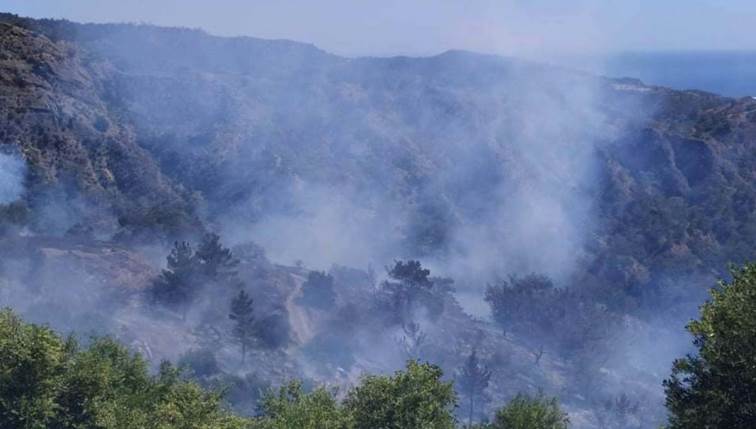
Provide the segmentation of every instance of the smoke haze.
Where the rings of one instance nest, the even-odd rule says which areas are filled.
[[[24,190],[24,183],[26,171],[25,161],[19,155],[6,154],[0,153],[0,204],[8,204],[18,200],[21,197]]]
[[[121,20],[201,27],[218,34],[248,34],[313,42],[316,46],[278,40],[216,37],[194,30],[125,25],[52,27],[49,41],[30,62],[67,51],[74,60],[65,65],[94,82],[79,106],[85,115],[58,118],[65,109],[27,109],[52,118],[49,136],[29,126],[31,149],[61,147],[59,128],[72,133],[82,116],[88,133],[79,152],[63,150],[30,166],[18,155],[0,155],[0,206],[23,200],[25,213],[2,214],[22,226],[4,235],[1,299],[32,320],[50,323],[64,331],[111,333],[151,359],[189,360],[192,352],[209,350],[219,369],[211,375],[280,384],[288,377],[309,377],[316,382],[349,385],[365,372],[389,372],[414,356],[436,362],[450,375],[474,349],[495,369],[487,414],[518,392],[545,390],[566,402],[577,427],[603,427],[597,416],[618,395],[628,393],[642,411],[622,428],[650,427],[664,419],[661,383],[672,360],[690,349],[682,328],[728,261],[747,257],[750,250],[732,245],[699,207],[723,207],[721,216],[737,217],[750,185],[727,129],[751,130],[743,122],[714,127],[708,114],[724,107],[743,109],[727,118],[747,118],[748,102],[648,86],[634,79],[616,80],[532,61],[558,51],[584,54],[631,47],[704,47],[704,36],[686,37],[687,24],[646,34],[635,26],[643,6],[582,1],[569,7],[552,2],[388,3],[355,9],[355,2],[296,3],[301,15],[287,14],[282,5],[227,1],[208,11],[206,2],[73,3],[12,3],[15,11],[96,21]],[[186,239],[194,262],[208,230],[217,233],[236,258],[229,277],[207,279],[183,313],[154,303],[151,293],[172,267],[166,255]],[[239,362],[226,307],[239,288],[251,292],[260,334],[247,365]],[[515,289],[519,279],[529,286],[526,304],[534,303],[522,326],[548,327],[539,336],[497,320],[489,291]],[[392,263],[420,259],[434,289],[420,305],[399,309],[389,292],[413,280],[391,272]],[[37,85],[22,84],[46,95],[59,93],[54,67],[22,65]],[[324,308],[307,300],[315,269],[334,292]],[[751,6],[736,1],[713,16],[707,32],[734,14],[747,21]],[[704,198],[729,177],[737,205]],[[723,35],[716,45],[748,48],[738,29]],[[49,165],[88,169],[84,179],[70,180]],[[9,129],[27,117],[18,109],[8,112]],[[693,17],[714,6],[703,0],[687,11]],[[33,198],[26,195],[27,167],[36,179]],[[428,56],[370,57],[352,55],[408,53]],[[481,54],[449,49],[466,48],[518,57]],[[19,29],[12,36],[40,41]],[[256,399],[250,387],[242,396]]]
[[[281,38],[313,43],[331,52],[349,55],[435,54],[450,49],[463,49],[508,55],[545,57],[559,53],[580,54],[626,50],[756,49],[750,29],[756,21],[756,7],[750,0],[712,1],[708,0],[659,2],[648,0],[630,2],[583,0],[566,3],[555,0],[523,1],[519,0],[459,2],[426,0],[407,2],[397,0],[359,3],[343,0],[325,0],[316,3],[292,0],[278,2],[230,0],[208,2],[199,0],[117,1],[71,0],[63,2],[51,0],[11,0],[3,3],[7,11],[35,17],[57,17],[86,22],[144,22],[162,25],[202,28],[219,35],[234,36],[243,35],[277,39]]]

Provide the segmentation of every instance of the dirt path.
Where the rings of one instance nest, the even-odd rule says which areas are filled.
[[[293,336],[299,344],[303,344],[311,340],[315,335],[312,322],[306,309],[295,302],[302,294],[302,288],[305,278],[295,274],[290,274],[294,280],[296,284],[295,288],[287,298],[285,304],[289,317],[289,322],[291,326]]]

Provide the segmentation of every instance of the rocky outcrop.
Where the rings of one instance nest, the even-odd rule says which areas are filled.
[[[138,219],[141,212],[189,209],[173,184],[163,176],[148,152],[138,145],[133,132],[126,122],[113,113],[108,103],[108,90],[114,70],[107,62],[89,56],[72,43],[63,41],[54,42],[42,35],[14,25],[0,23],[0,118],[0,141],[6,150],[17,150],[26,160],[29,166],[27,197],[30,205],[50,188],[57,187],[72,198],[84,198],[89,204],[109,212],[113,223],[119,218],[126,220]],[[91,222],[106,222],[106,218],[99,217],[85,220]]]

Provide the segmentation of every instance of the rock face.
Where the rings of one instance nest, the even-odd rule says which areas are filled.
[[[107,63],[87,55],[72,43],[62,41],[54,42],[44,36],[10,24],[0,23],[0,116],[4,119],[0,124],[0,140],[6,148],[11,145],[23,155],[30,167],[28,196],[31,202],[54,184],[64,184],[72,196],[78,191],[94,205],[112,209],[112,216],[127,218],[158,207],[182,206],[183,200],[170,181],[164,178],[149,153],[137,145],[131,128],[114,114],[108,104],[108,82],[114,71]]]

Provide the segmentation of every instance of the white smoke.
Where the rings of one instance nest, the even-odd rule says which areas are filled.
[[[26,171],[26,166],[25,162],[20,156],[0,153],[0,204],[8,204],[17,200],[22,196],[24,189],[24,179]]]

